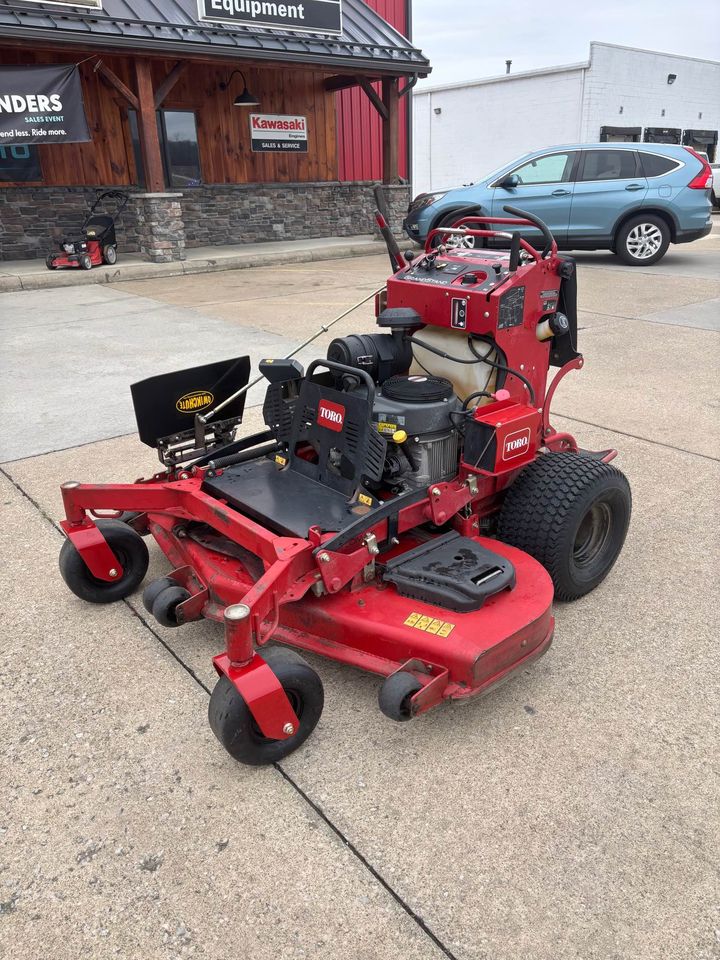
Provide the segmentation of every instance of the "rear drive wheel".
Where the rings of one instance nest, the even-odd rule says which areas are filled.
[[[388,717],[397,722],[405,722],[412,719],[411,699],[414,694],[421,689],[422,685],[414,675],[404,671],[399,671],[388,677],[381,686],[378,697],[380,710]]]
[[[535,558],[546,568],[554,583],[556,597],[561,600],[574,600],[590,592],[603,581],[616,561],[625,540],[631,513],[631,494],[627,478],[613,466],[580,454],[564,453],[548,453],[540,456],[523,470],[507,492],[499,517],[497,536],[499,540],[523,550]]]
[[[102,257],[104,264],[113,265],[117,262],[117,248],[113,245],[108,245],[102,248]]]
[[[232,757],[242,763],[250,765],[270,764],[281,760],[302,745],[317,725],[323,709],[324,695],[322,683],[317,673],[300,657],[292,651],[284,648],[262,649],[261,655],[280,682],[299,721],[299,727],[293,735],[284,740],[277,740],[265,737],[260,730],[249,708],[237,689],[226,676],[221,676],[214,689],[210,701],[208,715],[211,728],[218,740]]]
[[[60,551],[59,564],[61,574],[66,584],[76,596],[89,602],[101,604],[114,602],[123,599],[132,593],[143,579],[147,571],[149,560],[148,550],[143,540],[132,528],[115,520],[98,520],[96,523],[123,569],[123,573],[119,580],[107,581],[101,580],[93,576],[75,547],[69,539],[65,540]]]
[[[614,243],[616,254],[627,264],[635,266],[648,266],[658,262],[666,254],[670,241],[670,231],[666,222],[659,217],[651,215],[640,215],[630,219],[620,227],[616,235]]]

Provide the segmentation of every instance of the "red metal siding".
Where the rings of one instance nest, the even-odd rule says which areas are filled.
[[[382,158],[381,119],[363,91],[358,86],[337,93],[338,173],[340,181],[367,180],[382,180]],[[363,0],[367,4],[403,35],[407,36],[407,12],[408,0]],[[407,122],[408,96],[400,100],[399,123],[399,175],[408,178]],[[380,83],[373,85],[380,95]],[[400,80],[401,87],[407,81]]]

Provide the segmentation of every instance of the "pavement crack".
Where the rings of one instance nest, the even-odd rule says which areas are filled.
[[[362,865],[385,890],[449,960],[457,960],[457,958],[432,930],[424,920],[401,896],[334,823],[285,770],[279,763],[274,763],[273,766],[314,812],[336,835],[346,847],[358,860]]]
[[[584,420],[564,414],[559,411],[553,411],[554,415],[573,422],[591,426],[608,432],[613,433],[653,445],[655,445],[714,462],[720,462],[720,458],[701,453],[657,440],[620,430],[614,427]]]
[[[318,818],[330,828],[361,865],[415,923],[448,960],[457,960],[457,958],[433,931],[422,917],[401,896],[322,809],[277,762],[272,765],[286,782],[313,811]],[[190,665],[185,662],[159,634],[142,614],[126,598],[122,602],[131,613],[152,635],[209,697],[212,692]],[[0,472],[13,486],[39,513],[57,533],[65,537],[59,525],[21,485],[0,465]]]

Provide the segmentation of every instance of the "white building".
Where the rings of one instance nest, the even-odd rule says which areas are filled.
[[[550,145],[616,140],[682,143],[707,152],[712,160],[717,154],[717,142],[720,125],[720,62],[666,54],[603,43],[592,42],[588,62],[497,76],[476,81],[428,88],[413,94],[413,192],[449,188],[475,181],[523,153]]]

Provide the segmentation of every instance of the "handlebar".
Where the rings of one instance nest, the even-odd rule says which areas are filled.
[[[364,382],[368,390],[368,397],[370,405],[374,402],[375,390],[375,386],[374,382],[367,371],[326,359],[316,359],[311,362],[307,368],[305,375],[306,379],[310,379],[312,374],[318,366],[325,367],[330,371],[334,371]]]
[[[437,236],[455,232],[460,224],[490,224],[508,226],[533,226],[538,228],[546,240],[546,244],[541,254],[527,241],[521,237],[518,244],[537,261],[546,258],[549,253],[557,254],[557,245],[547,225],[541,220],[533,215],[506,205],[503,210],[516,216],[512,218],[471,216],[460,217],[451,228],[434,228],[428,235],[426,239],[426,253],[432,249],[432,240]],[[468,236],[491,237],[503,236],[508,238],[513,235],[497,230],[481,230],[469,228],[466,232]]]
[[[547,225],[539,218],[531,214],[509,205],[503,207],[504,211],[514,216],[520,217],[538,227],[538,228],[545,238],[546,244],[542,253],[542,258],[545,259],[551,250],[555,253],[557,249],[553,236]]]

